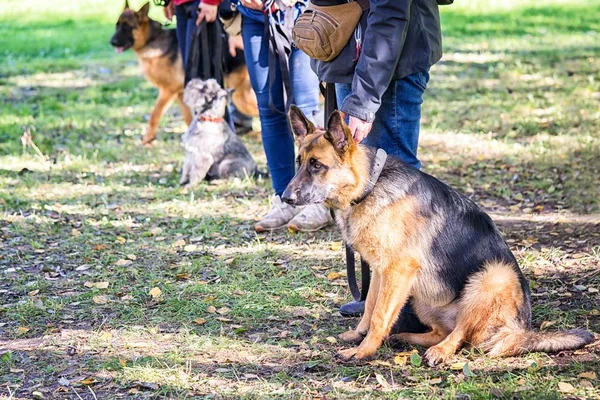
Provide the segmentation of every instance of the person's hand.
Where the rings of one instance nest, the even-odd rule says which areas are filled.
[[[358,118],[349,115],[349,124],[348,126],[356,143],[359,143],[366,138],[370,131],[372,127],[372,123],[364,121]]]
[[[214,22],[217,17],[218,5],[212,5],[201,2],[198,7],[198,16],[196,21],[196,25],[200,25],[203,20],[204,20],[208,23]]]
[[[233,36],[230,35],[228,38],[228,42],[229,52],[233,58],[234,57],[235,57],[237,53],[237,49],[242,50],[244,49],[242,37],[241,35]]]
[[[244,7],[255,10],[262,10],[263,6],[263,1],[261,0],[241,0],[241,3]]]
[[[174,14],[174,3],[171,1],[164,7],[163,8],[164,15],[169,22],[173,20],[172,19]]]

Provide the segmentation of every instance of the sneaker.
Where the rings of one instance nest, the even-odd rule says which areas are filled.
[[[304,207],[304,209],[291,219],[287,225],[289,230],[293,232],[298,231],[307,232],[311,232],[319,230],[327,226],[332,222],[332,218],[329,209],[321,204],[314,204]]]
[[[255,231],[260,232],[282,228],[300,212],[300,209],[281,201],[281,199],[278,195],[274,195],[271,200],[272,205],[271,209],[264,218],[255,224]]]

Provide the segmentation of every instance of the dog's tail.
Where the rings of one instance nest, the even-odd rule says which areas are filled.
[[[511,327],[507,326],[502,328],[486,343],[481,347],[493,356],[514,356],[530,352],[542,352],[553,353],[568,350],[574,350],[579,349],[594,341],[594,336],[592,333],[582,329],[572,329],[565,331],[547,332],[543,332],[524,329],[516,326]]]

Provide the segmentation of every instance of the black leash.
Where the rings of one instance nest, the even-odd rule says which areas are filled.
[[[350,244],[345,243],[346,264],[348,285],[353,298],[358,302],[366,300],[370,283],[370,267],[367,262],[361,259],[361,288],[358,287],[356,275],[356,266],[355,253]],[[334,83],[325,83],[325,87],[321,87],[322,94],[324,95],[325,101],[325,114],[328,118],[337,108],[337,103]],[[335,219],[333,210],[331,210],[332,217]]]
[[[217,22],[209,23],[203,20],[201,24],[197,26],[193,34],[187,61],[185,68],[185,85],[192,79],[197,78],[204,80],[214,78],[222,87],[224,75],[223,67],[224,61],[224,43],[225,37],[221,24]]]

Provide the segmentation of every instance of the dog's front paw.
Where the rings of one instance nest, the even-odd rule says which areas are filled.
[[[341,341],[349,343],[358,343],[362,341],[364,337],[364,335],[354,330],[351,329],[343,333],[338,336]]]
[[[454,353],[447,351],[444,347],[436,345],[429,348],[425,353],[425,358],[429,366],[433,367],[441,363],[444,363],[452,357]]]
[[[357,353],[358,347],[355,347],[347,349],[338,351],[337,354],[337,358],[341,359],[343,361],[349,361],[355,357]]]

